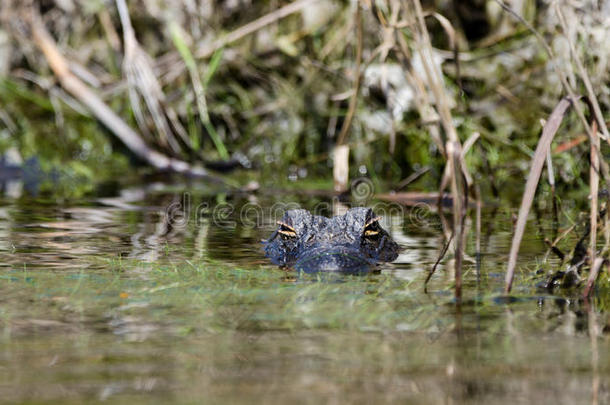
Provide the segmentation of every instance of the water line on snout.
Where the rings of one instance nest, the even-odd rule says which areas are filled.
[[[373,260],[368,258],[355,248],[347,246],[323,246],[312,249],[299,257],[295,264],[295,269],[309,273],[313,273],[323,271],[331,271],[351,273],[357,273],[368,272],[368,269],[375,264]]]

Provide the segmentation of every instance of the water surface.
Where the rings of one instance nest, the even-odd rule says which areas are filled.
[[[151,184],[123,189],[115,194],[78,201],[60,201],[32,197],[3,198],[0,210],[0,402],[74,403],[111,401],[117,403],[423,403],[551,403],[555,404],[608,403],[610,366],[607,302],[601,295],[587,304],[569,292],[554,296],[537,292],[531,278],[545,252],[546,225],[531,225],[520,256],[521,273],[511,301],[501,297],[506,256],[511,238],[510,211],[487,209],[484,216],[480,276],[474,264],[474,234],[468,237],[465,271],[465,300],[457,307],[452,295],[451,258],[444,259],[425,294],[422,285],[442,246],[442,225],[437,215],[423,210],[388,210],[383,222],[404,249],[397,261],[365,276],[303,275],[271,266],[263,255],[260,241],[272,232],[277,213],[294,204],[329,215],[334,210],[331,197],[284,193],[224,194],[214,190]]]

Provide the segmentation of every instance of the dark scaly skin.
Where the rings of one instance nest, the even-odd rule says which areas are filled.
[[[278,223],[278,227],[265,243],[265,253],[273,263],[283,267],[293,267],[298,270],[307,272],[338,271],[349,273],[365,273],[373,266],[381,262],[390,262],[396,259],[400,248],[379,224],[379,219],[370,208],[359,207],[348,210],[345,214],[331,218],[312,215],[306,210],[300,209],[287,211]]]

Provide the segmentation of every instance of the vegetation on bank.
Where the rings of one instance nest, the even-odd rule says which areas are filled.
[[[36,155],[44,162],[74,165],[76,170],[113,175],[113,166],[125,171],[125,148],[63,87],[31,35],[31,7],[37,9],[75,76],[86,84],[155,150],[194,164],[221,160],[230,155],[240,154],[267,177],[292,175],[328,176],[332,155],[352,94],[357,43],[354,3],[327,0],[292,3],[208,1],[194,9],[190,3],[130,1],[127,15],[121,15],[119,5],[124,2],[2,2],[3,61],[0,94],[2,105],[2,151],[14,146],[25,159]],[[553,63],[559,63],[577,87],[566,38],[573,40],[587,66],[602,107],[608,106],[603,17],[595,13],[594,6],[573,7],[568,1],[563,11],[576,24],[563,34],[552,6],[543,2],[525,1],[519,11],[540,31],[555,50],[557,61],[551,61],[532,33],[493,2],[438,2],[423,3],[435,63],[443,70],[444,90],[459,135],[463,141],[476,131],[482,135],[466,158],[470,171],[485,180],[481,185],[499,191],[513,176],[523,177],[540,133],[540,119],[545,118],[563,94],[559,79],[553,72]],[[445,162],[434,136],[442,138],[432,94],[418,49],[413,8],[394,1],[360,2],[363,37],[361,84],[355,113],[347,141],[351,148],[351,177],[358,176],[364,165],[369,175],[397,183],[424,166],[432,169],[420,178],[418,188],[437,189]],[[555,156],[558,186],[585,186],[588,173],[582,159],[587,150],[577,117],[571,116],[554,147],[565,146]],[[459,48],[459,64],[455,63],[451,41]],[[578,143],[566,153],[567,142]],[[135,39],[125,29],[131,25]]]

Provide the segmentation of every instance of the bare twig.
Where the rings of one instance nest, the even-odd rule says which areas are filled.
[[[551,242],[547,241],[548,247],[547,251],[545,253],[543,261],[546,262],[550,253],[553,252],[559,255],[562,261],[563,261],[564,256],[562,252],[560,256],[559,254],[560,252],[556,247],[558,243],[562,240],[574,230],[574,229],[579,224],[575,223],[565,230],[559,235]]]
[[[402,180],[396,185],[395,190],[398,190],[397,191],[402,189],[413,182],[426,173],[431,170],[430,166],[425,166],[420,168],[403,180]]]
[[[424,282],[424,290],[427,294],[427,285],[431,278],[434,274],[438,266],[446,254],[446,253],[451,245],[451,243],[454,237],[454,236],[453,232],[447,241],[444,245],[435,263],[429,272]]]

